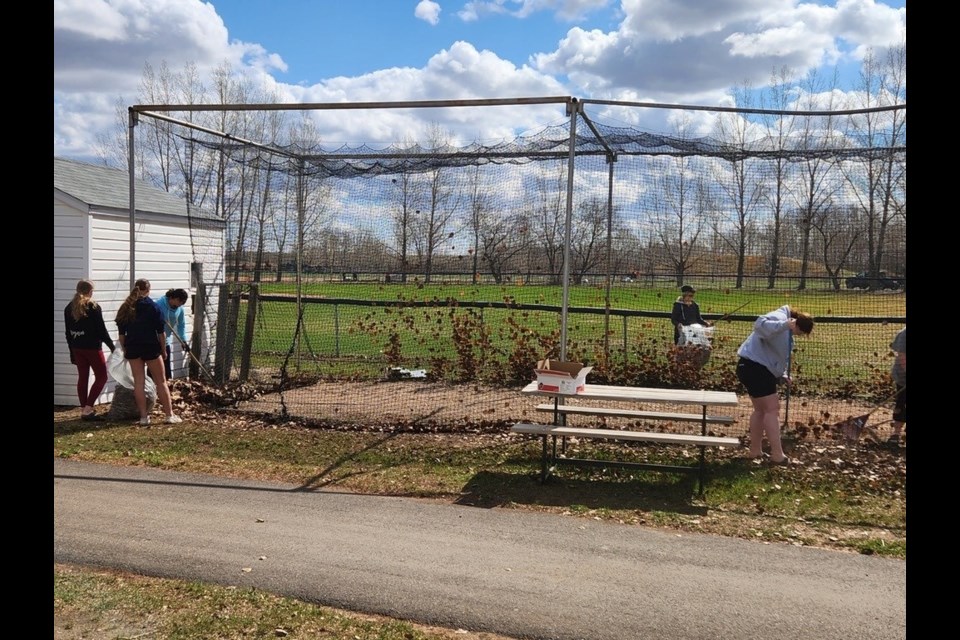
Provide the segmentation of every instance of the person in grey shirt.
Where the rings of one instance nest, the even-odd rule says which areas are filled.
[[[780,403],[776,384],[782,380],[789,385],[791,381],[788,374],[794,335],[808,335],[813,331],[814,321],[809,314],[793,310],[787,304],[776,310],[760,316],[755,322],[753,331],[739,347],[736,374],[750,396],[753,408],[749,421],[750,439],[749,446],[751,458],[758,459],[763,457],[762,442],[765,434],[770,448],[770,463],[775,464],[785,464],[789,462],[783,451],[780,432],[779,411]]]

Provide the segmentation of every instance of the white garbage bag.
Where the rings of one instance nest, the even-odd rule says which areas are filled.
[[[133,375],[129,361],[125,358],[124,353],[122,348],[118,346],[112,353],[107,362],[107,367],[110,377],[120,385],[127,389],[132,390],[134,386],[134,382]],[[156,385],[152,378],[146,375],[145,384],[145,392],[148,399],[156,399]]]
[[[132,370],[129,362],[125,358],[122,348],[118,346],[107,360],[107,368],[110,376],[117,384],[108,414],[108,419],[117,421],[138,419],[140,415],[137,407],[133,390],[134,384]],[[157,398],[155,382],[150,377],[146,375],[145,385],[146,406],[148,413],[152,412]]]
[[[678,346],[698,346],[707,348],[711,348],[711,343],[714,327],[710,327],[699,324],[693,324],[681,327]]]

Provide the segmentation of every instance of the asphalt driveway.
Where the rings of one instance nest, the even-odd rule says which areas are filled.
[[[155,576],[257,588],[320,604],[425,623],[526,638],[619,640],[630,639],[749,639],[885,640],[906,638],[906,561],[789,545],[663,531],[573,517],[445,504],[413,499],[347,494],[274,483],[231,480],[217,477],[54,459],[54,562],[110,567]]]

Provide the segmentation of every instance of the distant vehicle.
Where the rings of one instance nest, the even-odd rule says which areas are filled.
[[[846,278],[845,284],[848,289],[885,289],[894,290],[903,288],[904,284],[903,279],[895,276],[890,276],[881,270],[876,277],[871,277],[869,272],[861,272],[851,277]]]

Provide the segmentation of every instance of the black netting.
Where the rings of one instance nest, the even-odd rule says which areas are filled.
[[[215,354],[207,361],[220,383],[253,379],[277,389],[246,406],[329,421],[364,421],[381,425],[495,423],[535,419],[537,401],[518,395],[538,358],[561,352],[594,365],[592,381],[614,384],[739,390],[734,371],[736,351],[757,316],[787,303],[813,313],[819,325],[810,339],[798,345],[794,373],[799,374],[787,418],[795,428],[820,428],[889,395],[890,342],[906,316],[906,182],[905,106],[832,113],[725,112],[710,135],[651,132],[590,115],[594,104],[575,116],[496,143],[432,141],[326,146],[303,128],[258,138],[256,126],[221,134],[221,128],[143,114],[143,149],[163,139],[169,164],[164,183],[189,200],[195,253],[210,252],[209,219],[225,221],[226,260],[222,271],[205,280],[204,326],[215,338]],[[685,358],[675,352],[668,314],[681,284],[694,284],[703,314],[719,322],[708,357]],[[747,401],[730,432],[746,432]]]

